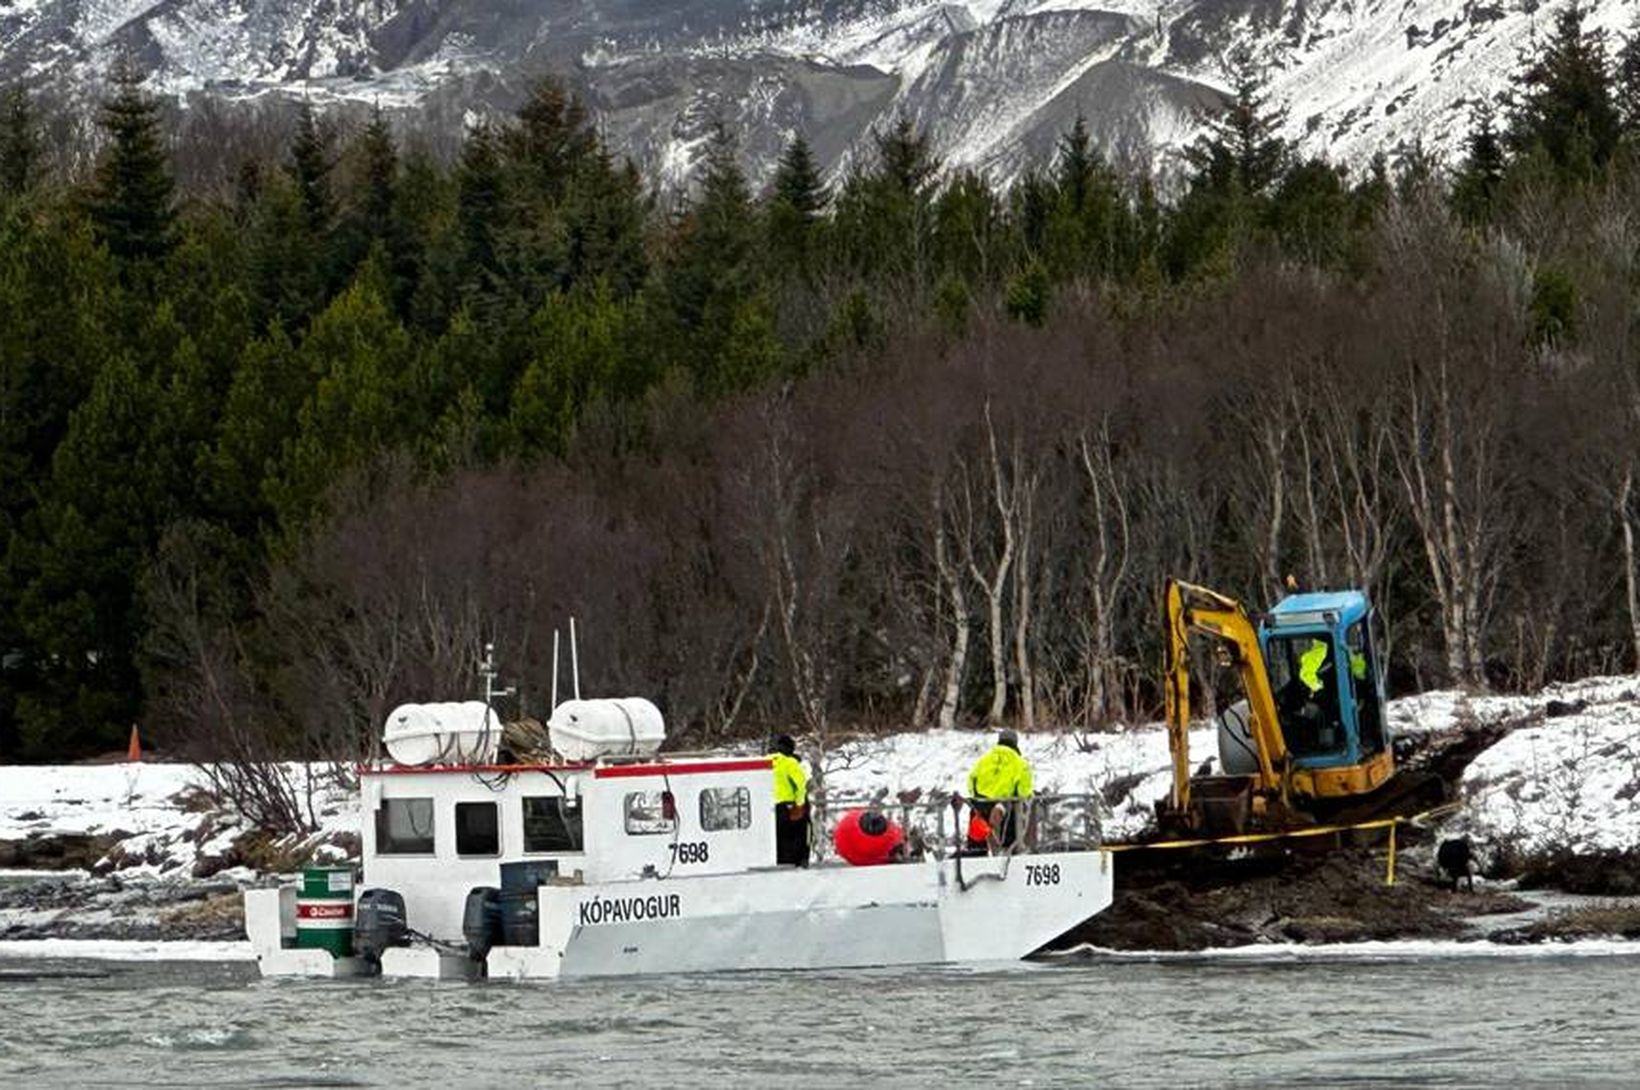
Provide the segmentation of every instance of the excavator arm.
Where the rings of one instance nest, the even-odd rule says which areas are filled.
[[[1240,603],[1205,588],[1170,578],[1166,584],[1164,603],[1166,631],[1164,669],[1166,715],[1173,770],[1172,809],[1182,813],[1190,807],[1189,707],[1190,636],[1199,632],[1217,639],[1236,665],[1249,706],[1250,729],[1257,748],[1259,790],[1280,792],[1285,803],[1288,792],[1288,753],[1280,726],[1274,697],[1255,626]]]

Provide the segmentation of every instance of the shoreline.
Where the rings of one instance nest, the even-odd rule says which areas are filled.
[[[1497,942],[1483,934],[1470,938],[1432,940],[1415,938],[1328,943],[1266,943],[1195,950],[1134,950],[1106,948],[1087,943],[1038,953],[1023,961],[972,963],[975,968],[1026,966],[1056,968],[1074,964],[1150,962],[1269,962],[1382,961],[1487,958],[1640,957],[1640,938],[1594,937],[1526,944]],[[0,966],[9,961],[182,962],[241,963],[256,960],[250,941],[140,940],[44,938],[24,940],[0,940]]]
[[[1570,922],[1519,900],[1518,884],[1595,894],[1580,905],[1640,893],[1640,676],[1618,676],[1557,685],[1531,696],[1480,696],[1438,691],[1391,702],[1388,713],[1397,734],[1416,740],[1478,729],[1492,741],[1449,777],[1461,810],[1403,839],[1396,886],[1384,887],[1384,855],[1375,849],[1334,850],[1322,864],[1304,857],[1152,869],[1119,861],[1115,904],[1062,940],[1127,951],[1184,951],[1292,943],[1318,946],[1367,941],[1468,940],[1474,917],[1488,916],[1518,944],[1553,940],[1569,924],[1571,938],[1595,937],[1597,927],[1640,938],[1640,896]],[[343,863],[357,857],[362,801],[356,789],[327,766],[286,765],[282,771],[307,799],[312,832],[280,836],[259,829],[212,791],[208,771],[192,765],[145,762],[132,764],[0,766],[0,941],[232,941],[242,937],[240,892],[317,863]],[[1060,840],[1131,841],[1142,835],[1172,780],[1166,733],[1154,726],[1108,732],[1042,731],[1022,735],[1023,751],[1036,770],[1037,793],[1074,803],[1058,814]],[[808,753],[816,785],[831,808],[878,804],[903,821],[944,821],[944,800],[990,741],[989,731],[921,731],[854,737]],[[1478,873],[1490,878],[1473,895],[1448,892],[1437,883],[1435,844],[1458,835],[1474,840]],[[1211,727],[1190,732],[1193,765],[1217,748]]]

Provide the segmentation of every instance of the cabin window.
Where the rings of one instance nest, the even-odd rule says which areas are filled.
[[[625,797],[623,809],[625,832],[631,835],[671,834],[676,828],[676,811],[668,805],[667,792],[657,791],[628,793]]]
[[[525,853],[578,852],[582,850],[583,825],[581,808],[576,801],[557,796],[543,796],[522,798],[524,849]]]
[[[414,854],[433,854],[435,850],[434,827],[434,806],[432,798],[391,798],[383,800],[376,812],[376,850],[379,855]]]
[[[732,788],[707,788],[700,792],[700,823],[703,831],[714,832],[746,829],[751,826],[751,801],[749,789],[745,786]]]
[[[497,804],[493,802],[461,802],[455,804],[456,848],[458,856],[494,856],[500,854],[500,842]]]

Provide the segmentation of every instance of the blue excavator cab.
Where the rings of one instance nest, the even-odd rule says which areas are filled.
[[[1384,685],[1373,636],[1373,612],[1365,594],[1358,590],[1296,593],[1285,597],[1258,620],[1257,635],[1264,656],[1282,730],[1294,768],[1323,769],[1359,765],[1387,748],[1389,741],[1384,711]]]

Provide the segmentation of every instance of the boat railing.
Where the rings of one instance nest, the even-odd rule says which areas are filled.
[[[862,794],[835,794],[814,801],[811,820],[815,854],[822,859],[829,855],[836,823],[850,810],[867,807],[878,810],[905,830],[908,840],[919,841],[927,852],[943,858],[963,848],[966,841],[966,805],[954,808],[949,795],[933,794],[907,801]],[[1014,831],[1013,842],[994,845],[993,850],[1008,854],[1024,851],[1050,852],[1094,849],[1102,844],[1102,814],[1106,811],[1102,796],[1096,793],[1038,794],[1026,799],[1003,801],[999,805],[1017,807],[1023,816],[1008,824]]]

